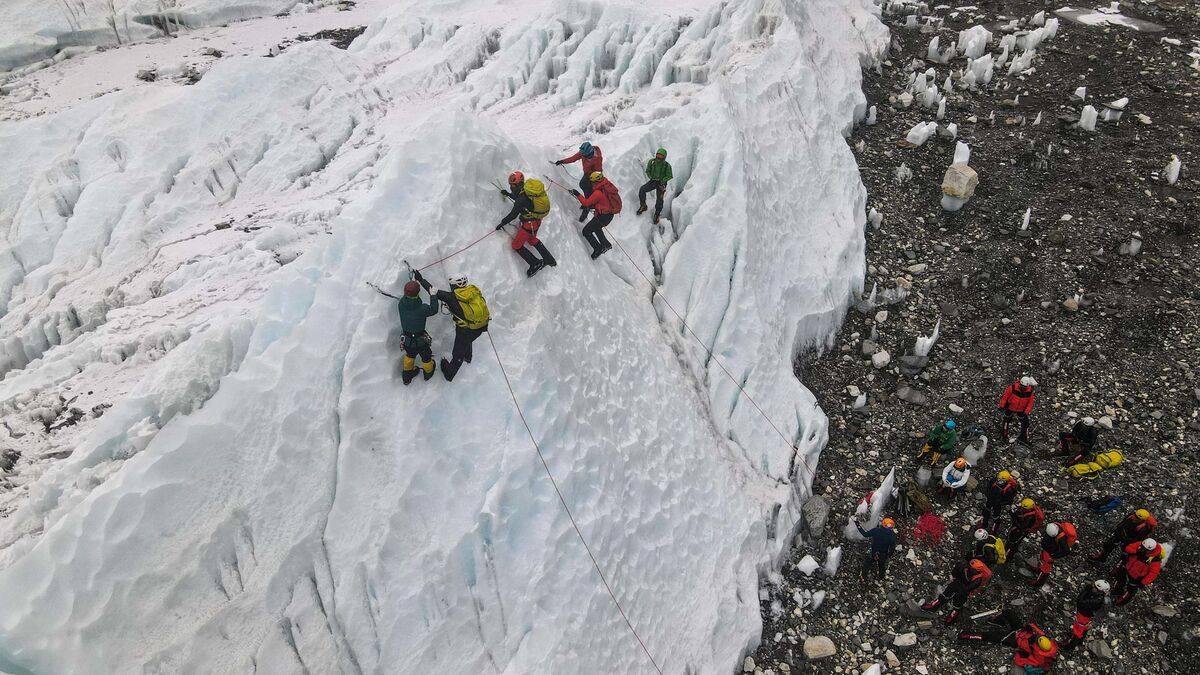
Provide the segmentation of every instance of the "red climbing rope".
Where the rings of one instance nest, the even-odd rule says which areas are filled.
[[[415,271],[422,271],[439,264],[468,250],[497,232],[497,230],[493,229],[486,234],[475,240],[466,246],[418,269]]]
[[[743,386],[721,362],[716,356],[712,348],[708,347],[686,322],[683,317],[669,302],[660,289],[638,265],[624,248],[615,236],[612,240],[639,273],[650,285],[652,290],[675,315],[687,331],[706,351],[710,359],[715,362],[718,366],[766,421],[771,427],[788,445],[792,449],[794,461],[797,448],[794,442],[788,439],[779,428],[746,390]],[[807,474],[814,478],[805,465],[801,464]]]
[[[490,332],[488,330],[487,335],[511,397],[520,419],[526,430],[544,469],[570,522],[587,553],[607,592],[644,653],[659,674],[663,672],[653,657],[616,596],[606,576],[577,523],[569,506],[552,473],[528,422],[523,413]]]

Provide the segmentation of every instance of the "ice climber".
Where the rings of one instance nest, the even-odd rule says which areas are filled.
[[[930,465],[936,465],[944,453],[953,453],[958,441],[957,425],[954,419],[949,419],[935,427],[928,433],[926,441],[921,448],[918,454],[918,459],[928,453],[931,454]]]
[[[647,162],[645,169],[645,174],[648,180],[639,188],[639,208],[636,215],[640,215],[647,210],[646,197],[649,192],[655,191],[655,208],[653,216],[653,223],[658,224],[663,207],[663,201],[667,184],[673,177],[672,166],[666,161],[667,151],[663,148],[658,148],[654,157]]]
[[[942,472],[940,490],[953,496],[964,490],[970,479],[971,468],[965,458],[960,457],[953,462],[947,465]]]
[[[595,259],[612,248],[611,243],[604,234],[603,230],[621,210],[622,204],[618,189],[601,172],[595,171],[588,176],[594,185],[590,195],[585,196],[572,189],[571,194],[577,198],[585,209],[595,209],[595,214],[582,230],[582,234],[592,247],[591,258]]]
[[[1052,523],[1046,525],[1044,534],[1041,541],[1041,549],[1037,576],[1030,580],[1029,585],[1039,589],[1049,577],[1053,569],[1054,563],[1070,554],[1077,541],[1076,529],[1072,523],[1066,522]]]
[[[436,315],[439,310],[439,300],[431,296],[428,303],[422,302],[419,296],[421,286],[416,280],[410,280],[404,286],[404,295],[398,302],[398,309],[402,329],[401,344],[405,354],[403,358],[402,371],[403,384],[408,386],[417,374],[416,357],[421,356],[421,369],[424,373],[424,379],[428,380],[434,375],[435,367],[431,348],[432,340],[426,329],[426,321],[428,317]]]
[[[987,628],[961,631],[957,638],[962,641],[1001,644],[1015,649],[1013,663],[1017,671],[1027,675],[1042,675],[1051,669],[1058,655],[1058,644],[1034,623],[1026,623],[1012,609],[1006,609],[986,622]]]
[[[1026,376],[1013,381],[1004,391],[999,402],[999,408],[1003,415],[1001,426],[1001,437],[1010,440],[1010,425],[1014,416],[1019,420],[1019,432],[1018,441],[1025,445],[1029,444],[1028,430],[1029,426],[1029,417],[1035,401],[1034,388],[1038,385],[1034,377]]]
[[[512,249],[528,264],[527,275],[531,277],[546,266],[557,266],[556,260],[537,235],[542,221],[549,213],[551,208],[550,200],[544,185],[540,180],[533,178],[526,180],[522,172],[516,170],[508,177],[509,191],[500,190],[503,194],[513,200],[513,207],[496,227],[498,231],[516,219],[519,219],[519,225],[511,243]],[[527,249],[526,245],[531,246],[540,254],[540,258]]]
[[[1101,548],[1089,556],[1090,561],[1103,562],[1114,549],[1124,550],[1129,544],[1141,541],[1153,535],[1157,525],[1157,521],[1147,509],[1139,509],[1127,515],[1110,535]]]
[[[579,184],[579,189],[585,197],[590,196],[594,188],[594,182],[589,179],[593,173],[603,172],[603,157],[601,149],[587,141],[579,145],[579,151],[571,156],[554,162],[557,165],[571,164],[577,161],[582,161],[583,174]],[[581,212],[579,218],[579,222],[587,221],[589,206],[581,204]]]
[[[980,592],[992,577],[992,571],[983,561],[974,558],[956,564],[952,570],[950,582],[937,598],[922,605],[920,609],[931,612],[950,601],[951,611],[943,621],[948,624],[956,621],[969,598]]]
[[[1139,542],[1134,542],[1125,547],[1121,561],[1114,570],[1115,582],[1113,590],[1115,606],[1121,606],[1130,601],[1139,589],[1149,585],[1155,581],[1161,572],[1164,549],[1151,537]]]
[[[1008,470],[1002,470],[997,475],[996,479],[989,483],[986,490],[982,514],[982,522],[981,527],[991,532],[997,528],[999,521],[1012,505],[1021,486]]]
[[[895,523],[892,518],[883,518],[880,525],[868,531],[863,529],[856,517],[853,522],[861,535],[869,541],[868,551],[864,559],[859,579],[865,581],[870,575],[873,567],[877,568],[879,580],[883,580],[886,576],[886,569],[888,561],[895,551],[896,545]]]
[[[1063,466],[1071,466],[1080,462],[1087,455],[1095,451],[1099,435],[1099,430],[1093,417],[1085,417],[1073,425],[1071,431],[1060,433],[1060,452],[1068,457]]]
[[[489,328],[490,314],[486,301],[477,287],[469,284],[466,276],[462,274],[452,274],[448,280],[452,290],[433,292],[431,284],[421,276],[419,271],[414,273],[414,279],[437,299],[446,303],[456,327],[455,339],[450,360],[441,359],[442,374],[447,381],[452,381],[464,361],[470,363],[472,359],[472,343]]]
[[[1106,581],[1101,579],[1091,583],[1085,583],[1076,599],[1076,615],[1072,625],[1072,636],[1061,646],[1063,650],[1071,650],[1080,645],[1083,641],[1095,615],[1104,605],[1110,589],[1110,584]]]
[[[1015,556],[1019,546],[1025,537],[1041,530],[1045,518],[1041,509],[1036,505],[1032,499],[1026,498],[1020,502],[1019,507],[1011,515],[1012,524],[1005,539],[1009,555]]]

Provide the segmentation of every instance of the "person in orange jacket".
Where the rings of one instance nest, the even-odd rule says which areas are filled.
[[[1007,609],[988,621],[990,628],[979,630],[963,630],[958,635],[958,639],[963,641],[1001,644],[1016,649],[1012,662],[1028,675],[1040,675],[1050,671],[1060,651],[1057,643],[1036,624],[1024,622],[1013,610]]]
[[[1139,509],[1126,516],[1105,542],[1102,548],[1090,555],[1089,559],[1096,562],[1104,561],[1112,551],[1117,548],[1123,549],[1132,543],[1139,542],[1153,535],[1158,523],[1152,514],[1147,509]]]
[[[1114,570],[1115,582],[1113,592],[1115,597],[1113,605],[1120,606],[1130,601],[1139,589],[1149,585],[1155,581],[1160,574],[1164,555],[1163,547],[1150,537],[1140,542],[1134,542],[1125,547],[1122,560]]]
[[[599,146],[595,146],[589,142],[585,142],[580,145],[577,153],[563,159],[555,161],[554,164],[559,166],[573,163],[577,161],[582,161],[583,176],[579,182],[579,189],[585,197],[591,195],[594,186],[590,178],[591,174],[595,172],[603,172],[603,155]],[[588,207],[582,205],[579,222],[587,221]]]
[[[1047,523],[1042,540],[1042,549],[1039,560],[1039,574],[1028,583],[1031,587],[1040,588],[1050,576],[1055,561],[1063,558],[1070,554],[1077,541],[1076,528],[1069,522]]]
[[[600,171],[594,171],[589,177],[593,184],[591,195],[585,196],[572,189],[571,194],[577,198],[584,209],[595,209],[595,216],[583,227],[582,234],[592,247],[591,257],[593,260],[612,248],[612,244],[605,236],[603,230],[621,210],[622,204],[618,189]]]
[[[976,558],[959,562],[952,570],[951,581],[937,598],[922,605],[921,609],[931,613],[949,600],[951,607],[951,612],[943,621],[948,624],[953,623],[960,615],[969,598],[979,593],[993,576],[991,569],[981,560]]]
[[[1018,441],[1024,445],[1028,445],[1029,441],[1028,435],[1029,419],[1035,400],[1034,389],[1038,384],[1033,377],[1025,376],[1013,381],[1004,391],[999,402],[999,409],[1003,414],[1000,437],[1011,440],[1009,435],[1010,425],[1014,416],[1018,419],[1020,427]]]

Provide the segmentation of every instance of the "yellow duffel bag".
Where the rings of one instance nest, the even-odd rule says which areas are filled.
[[[1099,464],[1103,469],[1112,468],[1118,466],[1123,463],[1124,457],[1121,451],[1114,449],[1106,452],[1097,453],[1094,459],[1094,463]]]

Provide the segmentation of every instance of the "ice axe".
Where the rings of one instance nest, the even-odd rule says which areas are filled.
[[[402,299],[392,294],[388,293],[372,282],[368,281],[367,280],[366,284],[373,289],[382,295],[396,300]]]

